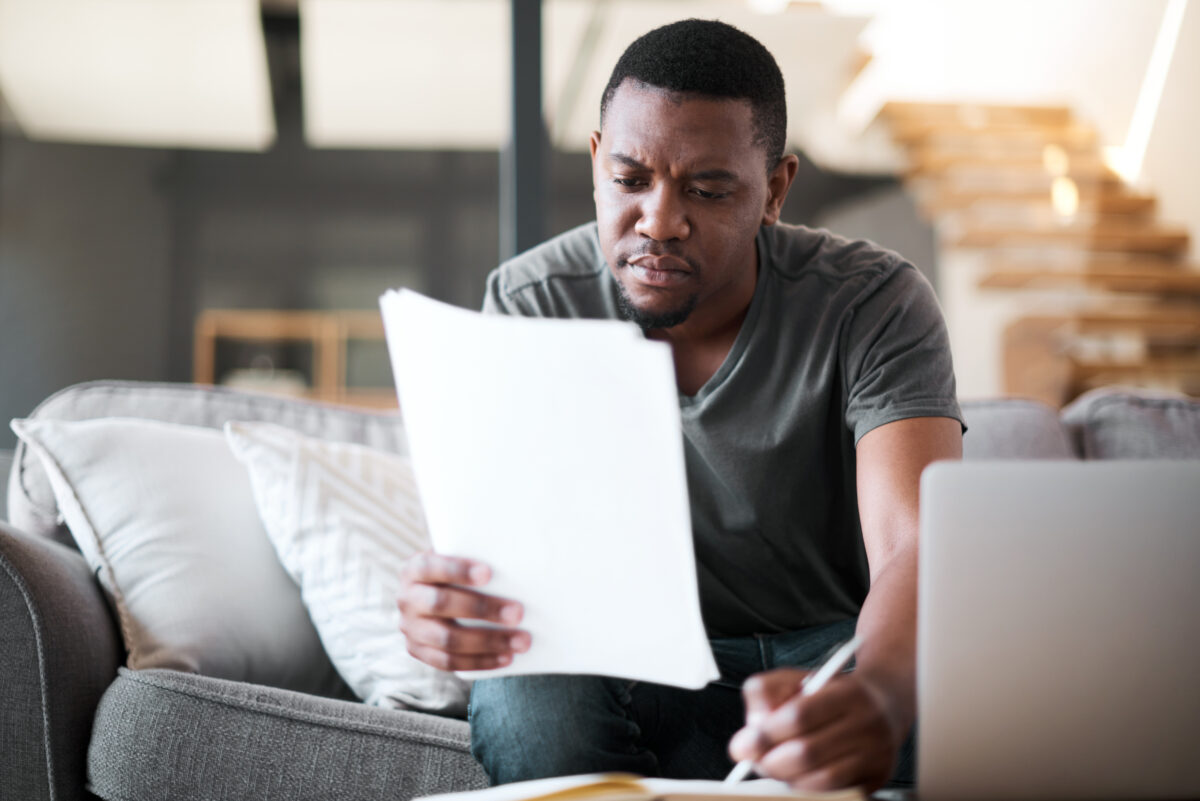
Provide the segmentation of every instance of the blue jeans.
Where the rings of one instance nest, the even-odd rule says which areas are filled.
[[[472,752],[494,784],[554,776],[611,771],[675,778],[722,779],[733,767],[726,750],[731,737],[745,722],[740,686],[751,674],[779,667],[811,667],[823,660],[832,647],[854,635],[855,619],[790,633],[710,640],[721,678],[696,691],[642,682],[597,676],[561,675],[533,675],[481,680],[473,685],[469,708]],[[898,786],[911,786],[913,765],[911,736],[902,753],[894,780]]]

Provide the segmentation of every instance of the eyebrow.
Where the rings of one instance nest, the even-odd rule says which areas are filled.
[[[720,181],[732,183],[736,183],[738,179],[736,174],[728,170],[722,169],[710,169],[691,174],[689,177],[695,180]],[[634,170],[650,170],[647,166],[636,159],[625,154],[614,152],[609,154],[610,159]]]

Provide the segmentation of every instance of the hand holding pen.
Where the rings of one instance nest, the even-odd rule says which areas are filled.
[[[879,787],[890,777],[899,743],[879,692],[857,673],[839,675],[862,643],[857,636],[840,647],[816,672],[787,669],[770,671],[751,678],[744,687],[748,723],[730,742],[730,754],[741,762],[726,781],[737,782],[751,771],[790,783],[796,789],[819,791],[856,786]]]
[[[816,671],[805,676],[800,683],[800,696],[811,696],[823,688],[833,676],[840,672],[851,661],[862,640],[856,635],[836,649],[830,656]],[[754,761],[750,759],[741,759],[724,781],[725,784],[734,784],[747,778],[754,768]],[[748,726],[741,731],[746,733]],[[748,707],[748,718],[751,710]]]

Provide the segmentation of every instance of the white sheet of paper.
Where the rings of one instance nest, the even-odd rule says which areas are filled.
[[[700,616],[679,410],[669,346],[644,340],[633,325],[609,321],[555,320],[486,315],[453,307],[401,289],[380,298],[386,334],[416,477],[436,551],[480,560],[492,567],[493,579],[483,591],[519,601],[526,607],[521,627],[531,632],[532,647],[505,669],[463,672],[469,678],[536,673],[601,674],[698,689],[719,676]]]

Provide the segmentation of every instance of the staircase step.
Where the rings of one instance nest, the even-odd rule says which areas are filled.
[[[884,104],[879,115],[888,121],[920,120],[932,123],[960,123],[982,128],[991,125],[1068,125],[1074,120],[1071,110],[1064,106],[1039,106],[967,103],[945,103],[892,101]]]
[[[1068,226],[1046,227],[989,227],[977,226],[965,228],[960,235],[950,238],[949,244],[962,247],[1011,247],[1053,245],[1076,247],[1092,252],[1120,252],[1171,255],[1180,255],[1188,249],[1190,240],[1187,229],[1179,227],[1138,226],[1134,227],[1110,226],[1072,227]]]
[[[1100,146],[1098,133],[1092,126],[1077,122],[1062,126],[1007,126],[999,128],[971,128],[959,126],[949,127],[913,121],[893,123],[891,134],[907,148],[935,152],[992,151],[1007,152],[1040,151],[1048,145],[1058,145],[1069,152],[1082,151],[1098,151]]]
[[[1195,393],[1200,392],[1200,359],[1194,349],[1165,356],[1154,353],[1149,343],[1166,333],[1177,344],[1181,336],[1195,348],[1200,348],[1200,309],[1198,305],[1191,321],[1175,310],[1166,311],[1167,320],[1149,317],[1146,311],[1135,314],[1100,313],[1068,316],[1035,315],[1016,319],[1004,330],[1003,367],[1004,392],[1034,398],[1054,406],[1062,406],[1091,387],[1120,383]],[[1112,341],[1113,347],[1104,347],[1104,341],[1088,340],[1088,336],[1113,334],[1123,335]],[[1147,335],[1144,340],[1137,339],[1142,333]]]
[[[923,194],[920,205],[933,215],[972,207],[1001,206],[1021,206],[1029,208],[1052,208],[1050,191],[1047,187],[1011,190],[957,189],[937,188]],[[1152,214],[1156,208],[1155,196],[1132,193],[1118,188],[1096,188],[1080,190],[1080,210],[1110,214],[1141,216]]]
[[[1038,151],[1026,153],[962,153],[932,154],[926,153],[910,154],[909,165],[906,170],[907,175],[936,175],[962,171],[1031,171],[1048,174],[1043,153]],[[1081,152],[1068,155],[1069,163],[1067,174],[1088,177],[1107,177],[1116,176],[1098,154]]]
[[[1147,359],[1141,362],[1129,363],[1072,360],[1072,374],[1078,381],[1103,383],[1105,384],[1123,382],[1131,378],[1159,376],[1184,377],[1200,377],[1200,357],[1177,357],[1173,358]]]
[[[1043,267],[1018,266],[1000,266],[989,271],[980,280],[979,287],[993,289],[1047,289],[1076,288],[1101,290],[1119,293],[1162,294],[1186,295],[1200,297],[1200,269],[1174,269],[1159,267],[1125,268],[1098,267],[1062,269],[1048,265]]]
[[[1044,187],[1048,190],[1056,175],[1049,172],[1040,162],[1008,165],[983,162],[962,162],[933,173],[909,176],[915,179],[953,188],[995,188],[1000,189],[1032,187]],[[1081,188],[1103,188],[1110,191],[1124,186],[1123,180],[1105,164],[1096,159],[1087,163],[1071,164],[1063,175],[1071,179]]]
[[[1082,333],[1121,330],[1136,330],[1152,340],[1189,341],[1194,340],[1200,345],[1200,306],[1169,306],[1160,305],[1136,310],[1106,309],[1081,310],[1066,318]]]
[[[1112,228],[1125,229],[1153,225],[1155,221],[1152,215],[1098,213],[1090,207],[1080,207],[1072,214],[1058,213],[1049,202],[1038,204],[977,204],[955,213],[946,212],[945,216],[959,228],[968,227],[1020,227],[1049,228],[1062,226]]]

